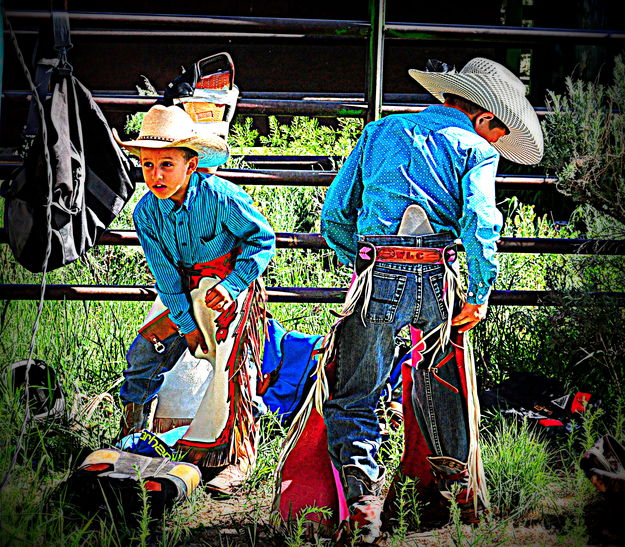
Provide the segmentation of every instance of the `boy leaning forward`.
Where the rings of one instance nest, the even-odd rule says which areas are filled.
[[[138,138],[132,141],[121,141],[115,131],[116,141],[139,159],[148,191],[137,204],[132,218],[149,267],[156,281],[157,300],[126,355],[128,363],[120,393],[124,408],[122,435],[150,429],[164,375],[188,349],[196,357],[208,360],[213,368],[213,377],[190,426],[176,447],[188,455],[186,459],[214,472],[208,487],[227,494],[242,481],[255,461],[257,430],[254,405],[256,378],[256,368],[260,367],[259,346],[259,320],[265,295],[260,277],[275,253],[275,234],[267,221],[253,205],[250,197],[237,186],[212,174],[229,158],[229,148],[224,138],[204,130],[179,106],[154,105],[146,114]],[[197,172],[200,157],[208,173]]]
[[[416,419],[415,427],[406,426],[406,452],[401,464],[423,465],[435,487],[424,493],[428,507],[445,509],[445,500],[456,494],[465,522],[475,522],[487,501],[477,435],[479,416],[471,354],[463,334],[485,317],[489,295],[499,270],[495,255],[503,219],[495,202],[495,181],[499,156],[520,164],[537,164],[543,154],[543,137],[536,113],[525,97],[525,85],[505,67],[489,59],[474,58],[460,72],[435,60],[426,71],[410,70],[410,75],[442,102],[416,114],[391,115],[369,124],[328,190],[322,214],[322,232],[342,263],[355,265],[356,277],[350,288],[336,335],[336,374],[334,390],[323,409],[327,427],[330,457],[341,477],[349,509],[347,529],[360,527],[360,540],[367,544],[380,541],[383,501],[379,496],[386,475],[377,457],[382,437],[375,409],[393,363],[396,336],[403,327],[410,327],[413,344],[412,366],[403,381],[413,387],[404,393],[404,406]],[[464,244],[468,268],[468,291],[460,291],[455,263],[457,238]],[[428,448],[411,454],[409,436],[419,428]]]

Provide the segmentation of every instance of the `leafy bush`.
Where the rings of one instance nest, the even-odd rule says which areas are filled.
[[[480,326],[485,337],[494,334],[507,341],[506,328],[520,334],[519,340],[529,333],[528,343],[522,353],[512,352],[521,369],[538,372],[561,379],[572,389],[586,390],[603,399],[608,406],[614,405],[623,389],[625,353],[625,315],[619,302],[597,293],[625,290],[625,265],[621,257],[592,255],[593,248],[580,249],[579,255],[564,257],[549,257],[547,267],[540,272],[546,288],[556,291],[556,307],[520,310],[505,320]],[[621,54],[615,60],[612,85],[607,86],[567,78],[565,95],[548,92],[547,105],[552,111],[542,121],[545,138],[545,155],[541,165],[554,170],[558,180],[557,189],[579,204],[569,221],[572,228],[566,237],[622,239],[625,235],[625,65]],[[498,354],[504,362],[506,355],[502,352]],[[503,367],[514,365],[508,361]]]
[[[542,373],[552,376],[553,372],[541,353],[545,342],[544,330],[549,312],[546,308],[535,306],[490,306],[487,318],[473,329],[473,340],[481,378],[484,384],[493,384],[504,380],[510,371],[520,370]],[[547,290],[551,288],[548,282],[548,273],[552,271],[559,272],[567,279],[570,257],[561,255],[526,253],[498,253],[500,268],[495,290]],[[570,226],[553,226],[545,216],[537,218],[533,206],[519,203],[515,198],[508,201],[506,221],[502,230],[502,237],[525,237],[560,238],[577,237]]]
[[[589,391],[609,405],[614,404],[623,389],[625,352],[624,347],[625,316],[619,303],[598,293],[625,290],[625,265],[621,257],[592,255],[593,249],[589,247],[574,255],[555,255],[499,254],[501,271],[495,288],[502,290],[519,289],[552,290],[556,307],[491,307],[488,319],[475,329],[476,350],[485,383],[495,383],[505,378],[507,371],[518,370],[533,372],[560,379],[568,388]],[[566,80],[566,94],[562,96],[549,92],[546,104],[553,110],[542,121],[545,138],[545,155],[541,166],[554,170],[558,180],[557,189],[579,204],[566,226],[558,227],[543,218],[537,218],[529,206],[519,206],[513,199],[502,235],[515,237],[620,238],[625,237],[625,180],[624,176],[625,154],[625,67],[622,56],[615,58],[614,83],[607,87],[590,82]]]
[[[517,254],[499,253],[500,273],[496,285],[499,290],[523,289],[551,291],[555,306],[490,306],[487,318],[472,331],[480,376],[484,387],[490,387],[506,378],[509,371],[526,371],[558,379],[570,390],[587,391],[611,407],[622,392],[625,379],[625,315],[619,302],[601,292],[625,290],[625,265],[621,257],[583,255]],[[577,238],[580,234],[570,225],[556,227],[549,224],[544,217],[536,219],[532,206],[513,204],[502,235],[515,237]],[[589,237],[594,236],[592,216],[595,212],[587,207],[583,211],[587,224],[584,228]]]
[[[253,123],[250,117],[241,118],[236,116],[232,125],[229,136],[229,142],[233,154],[297,155],[324,155],[335,156],[339,158],[334,168],[339,168],[343,160],[352,150],[363,128],[363,120],[356,118],[337,118],[338,128],[328,125],[321,124],[319,119],[300,116],[294,116],[289,124],[280,123],[276,116],[268,116],[269,132],[265,135],[260,135],[258,131],[252,127]]]
[[[573,80],[570,76],[566,80],[566,94],[562,96],[549,91],[546,103],[551,112],[544,118],[543,125],[545,137],[545,154],[541,165],[554,170],[558,180],[558,189],[578,202],[590,204],[598,210],[611,216],[621,223],[625,222],[625,65],[620,55],[615,58],[614,83],[607,87],[596,83]]]
[[[245,117],[242,121],[238,121],[237,117],[231,127],[228,138],[230,146],[235,149],[253,147],[257,141],[260,132],[252,128],[253,120],[251,117]]]

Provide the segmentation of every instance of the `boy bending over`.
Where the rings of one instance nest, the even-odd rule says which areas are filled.
[[[252,401],[255,395],[256,373],[253,369],[260,366],[258,324],[265,296],[260,277],[275,253],[275,234],[267,221],[255,208],[250,197],[237,186],[214,175],[215,169],[229,158],[227,142],[215,134],[199,132],[199,127],[181,107],[156,105],[147,112],[137,140],[122,142],[114,131],[117,142],[139,158],[145,181],[149,190],[136,206],[133,217],[137,233],[149,267],[156,281],[157,300],[127,354],[128,363],[120,393],[124,406],[122,435],[151,428],[164,373],[171,368],[187,349],[197,357],[207,359],[213,367],[213,376],[194,419],[177,445],[190,461],[212,470],[214,477],[206,486],[227,494],[243,480],[255,461],[257,432]],[[212,166],[207,174],[196,172],[200,155],[204,165]]]

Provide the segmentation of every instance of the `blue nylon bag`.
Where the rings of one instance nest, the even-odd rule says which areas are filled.
[[[317,362],[318,356],[313,354],[314,350],[319,349],[324,336],[307,334],[294,330],[287,331],[277,320],[270,318],[268,322],[268,335],[265,341],[261,370],[264,375],[269,374],[271,378],[268,388],[262,396],[264,402],[270,411],[277,412],[283,421],[287,421],[297,410],[307,387],[313,382],[316,377],[313,372]]]

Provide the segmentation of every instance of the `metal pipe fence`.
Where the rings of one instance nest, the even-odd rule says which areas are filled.
[[[338,172],[333,170],[322,171],[318,170],[288,169],[218,169],[216,174],[238,185],[256,186],[261,185],[302,187],[306,186],[329,187]],[[497,175],[496,180],[498,190],[518,190],[554,188],[558,178],[547,176],[521,175]],[[274,156],[262,157],[262,163],[281,162],[286,164],[301,161],[309,163],[329,163],[333,160],[327,156],[306,160],[300,160],[296,157]],[[0,160],[0,176],[9,174],[9,172],[21,166],[22,162],[16,159],[10,160]],[[134,167],[132,173],[133,181],[144,184],[143,176],[140,167]],[[255,159],[242,157],[243,161],[254,163]]]
[[[625,31],[462,25],[446,25],[385,22],[385,0],[371,0],[369,4],[371,18],[370,22],[352,21],[139,14],[69,12],[73,35],[112,37],[143,36],[158,38],[237,37],[254,39],[349,39],[367,42],[367,73],[365,77],[365,93],[357,96],[346,94],[292,94],[286,93],[242,94],[237,105],[237,114],[255,116],[276,115],[330,117],[360,117],[369,122],[385,114],[419,112],[430,104],[422,95],[382,94],[384,53],[384,40],[417,40],[428,42],[503,44],[509,47],[531,47],[542,44],[565,43],[619,46],[625,43]],[[298,170],[292,167],[332,161],[326,155],[313,159],[268,158],[256,161],[269,165],[281,162],[289,169],[220,169],[218,174],[240,185],[329,186],[336,175],[336,171]],[[498,251],[505,253],[534,253],[581,254],[615,256],[625,255],[625,241],[521,238],[501,238]],[[157,295],[151,286],[47,285],[44,297],[51,300],[81,300],[150,301]],[[347,290],[340,288],[268,287],[270,302],[308,302],[341,303]],[[547,291],[493,291],[490,304],[531,306],[558,305],[561,295]],[[132,96],[122,92],[94,92],[95,102],[111,110],[124,111],[147,110],[160,96]],[[327,250],[327,245],[321,234],[299,233],[278,233],[277,246],[282,249]],[[556,178],[538,175],[522,176],[498,175],[497,180],[500,189],[555,188]],[[50,17],[49,11],[9,10],[6,14],[18,34],[37,33],[36,24]],[[7,285],[0,285],[0,300],[39,299],[41,292],[40,285]],[[131,230],[106,230],[98,241],[98,245],[139,245],[136,233]],[[2,99],[14,102],[30,100],[30,92],[4,89]],[[622,305],[625,301],[624,293],[595,293],[596,298],[609,298]],[[21,164],[14,158],[4,158],[0,163],[0,174]],[[0,229],[0,243],[7,243],[6,230]],[[540,117],[549,113],[543,108],[535,108]],[[142,181],[140,170],[135,169],[135,181]]]
[[[625,256],[625,241],[621,240],[589,239],[529,238],[522,238],[502,237],[498,243],[498,252],[504,253],[527,254],[599,255],[608,256]],[[302,233],[276,232],[276,248],[284,249],[328,250],[329,246],[321,234],[317,233]],[[98,239],[96,245],[140,246],[135,230],[105,230]],[[0,245],[8,242],[7,232],[4,228],[0,228]],[[461,253],[465,250],[460,243],[457,248]]]
[[[502,238],[498,244],[498,251],[504,253],[552,253],[572,255],[595,255],[618,256],[625,255],[625,241],[565,239],[527,238]],[[44,295],[45,300],[87,301],[91,300],[114,301],[150,301],[155,299],[157,293],[153,287],[146,285],[46,285]],[[268,302],[283,303],[343,303],[347,289],[339,288],[309,287],[267,287]],[[489,303],[493,305],[522,306],[553,306],[562,302],[563,294],[553,291],[508,290],[492,292]],[[281,249],[294,249],[327,250],[328,246],[321,234],[303,233],[277,233],[277,247]],[[0,284],[0,300],[38,300],[41,295],[41,286],[33,284]],[[139,242],[135,230],[106,230],[98,240],[97,245],[111,245],[138,246]],[[620,305],[625,305],[625,294],[617,292],[596,292],[592,299],[605,298]],[[7,243],[7,235],[5,229],[0,229],[0,243]],[[464,251],[461,244],[459,250]]]
[[[358,118],[364,118],[368,112],[368,104],[358,100],[349,101],[339,98],[335,100],[303,99],[248,99],[242,98],[237,101],[237,115],[256,116],[307,116],[323,118],[349,117]],[[99,105],[104,106],[112,111],[129,112],[146,111],[162,96],[97,94],[93,94],[94,101]],[[418,104],[404,103],[392,104],[386,103],[379,106],[381,114],[414,113],[420,112],[433,103],[424,103]],[[2,99],[13,102],[22,101],[29,101],[31,96],[30,91],[18,90],[7,90],[2,93]],[[536,114],[541,117],[549,112],[545,107],[535,107]]]

